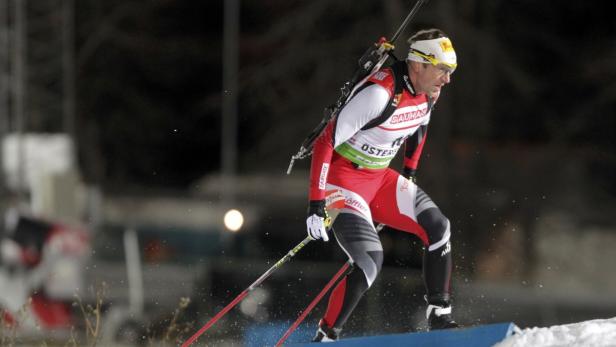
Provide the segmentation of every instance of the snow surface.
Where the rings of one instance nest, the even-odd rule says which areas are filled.
[[[524,346],[543,347],[554,347],[558,346],[577,347],[603,347],[612,346],[616,347],[616,317],[608,319],[600,319],[571,324],[540,328],[536,327],[523,329],[516,328],[514,334],[492,347],[520,347]]]

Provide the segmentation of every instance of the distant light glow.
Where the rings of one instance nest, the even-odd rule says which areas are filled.
[[[227,211],[224,216],[224,224],[227,229],[232,232],[236,232],[240,230],[243,225],[244,221],[244,219],[243,214],[239,211],[235,209],[230,209],[232,210]]]

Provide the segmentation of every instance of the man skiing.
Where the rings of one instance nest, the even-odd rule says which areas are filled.
[[[307,232],[312,239],[328,241],[325,203],[326,195],[335,192],[344,196],[345,204],[335,220],[332,228],[339,245],[349,257],[354,269],[340,281],[331,294],[326,312],[320,322],[314,341],[327,341],[336,340],[343,326],[363,295],[371,286],[381,269],[383,258],[383,249],[373,222],[382,223],[396,229],[417,235],[425,246],[423,270],[427,294],[427,318],[430,329],[454,328],[458,326],[451,316],[450,281],[452,268],[449,221],[431,199],[414,181],[420,155],[426,138],[432,107],[439,97],[442,87],[450,82],[451,75],[457,66],[456,54],[448,37],[439,29],[420,30],[409,39],[410,48],[406,61],[400,61],[375,73],[352,95],[350,100],[328,124],[315,142],[311,167]],[[405,145],[402,175],[388,167],[401,145]]]

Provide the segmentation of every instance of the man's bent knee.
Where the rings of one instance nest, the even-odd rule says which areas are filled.
[[[447,245],[450,238],[450,222],[442,213],[438,208],[432,208],[424,211],[417,217],[419,223],[426,232],[428,239],[428,246],[430,251],[433,251]]]
[[[368,288],[373,284],[381,270],[382,266],[383,258],[383,251],[368,251],[363,255],[355,259],[355,263],[356,269],[361,270],[365,276],[367,287]]]

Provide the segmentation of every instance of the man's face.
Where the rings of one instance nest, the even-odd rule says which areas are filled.
[[[437,65],[427,64],[419,64],[417,71],[416,87],[419,93],[424,93],[429,95],[433,98],[437,98],[440,93],[442,87],[450,82],[452,71],[449,67],[441,64]]]

